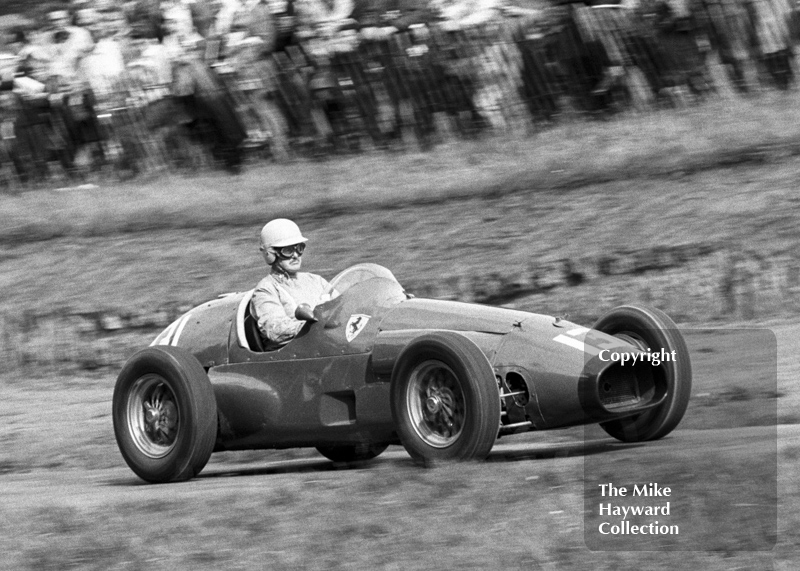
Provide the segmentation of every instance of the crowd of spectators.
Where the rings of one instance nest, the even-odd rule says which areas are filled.
[[[336,147],[352,133],[365,134],[376,145],[386,144],[407,124],[423,144],[436,128],[435,113],[446,113],[464,133],[505,126],[509,118],[501,111],[552,87],[531,84],[564,81],[566,55],[552,52],[564,38],[547,42],[554,28],[541,31],[550,16],[544,2],[530,0],[71,0],[41,8],[37,17],[14,18],[2,28],[0,109],[2,113],[0,165],[24,181],[45,175],[56,160],[69,173],[79,164],[103,165],[113,163],[134,173],[154,161],[181,160],[180,137],[206,150],[228,168],[237,170],[247,149],[265,150],[279,160],[302,148]],[[602,94],[624,62],[602,61],[587,93]],[[510,83],[498,74],[511,68],[520,76]],[[536,57],[519,48],[536,44]],[[527,102],[535,118],[538,107]]]
[[[101,164],[122,155],[129,168],[139,169],[144,158],[158,156],[176,130],[198,127],[196,134],[228,168],[237,169],[244,149],[268,147],[273,156],[285,159],[295,141],[330,144],[339,127],[331,125],[342,105],[335,101],[332,62],[340,54],[354,54],[361,42],[381,39],[399,31],[440,21],[446,30],[494,19],[508,7],[500,0],[461,1],[339,0],[72,0],[42,7],[34,18],[16,18],[2,30],[3,145],[0,162],[14,166],[22,180],[43,175],[55,159],[69,172],[78,161]],[[297,47],[280,70],[275,55]]]

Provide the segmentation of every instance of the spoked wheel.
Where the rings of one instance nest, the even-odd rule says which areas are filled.
[[[118,376],[113,398],[113,418],[115,435],[121,454],[131,469],[144,480],[151,482],[169,482],[190,479],[200,472],[209,459],[216,441],[217,419],[216,399],[211,384],[205,371],[195,357],[184,349],[170,346],[152,346],[139,352],[129,359]]]
[[[150,374],[139,378],[131,389],[128,401],[127,419],[128,429],[134,444],[142,453],[151,458],[163,458],[174,448],[178,432],[179,416],[175,395],[168,383],[163,377],[155,374]]]
[[[457,377],[450,367],[438,360],[427,360],[414,367],[409,377],[406,397],[411,425],[420,439],[430,446],[436,448],[445,448],[452,445],[462,433],[464,426],[466,402]]]
[[[399,355],[392,375],[391,402],[394,420],[401,442],[415,461],[424,463],[433,460],[465,460],[486,458],[496,440],[500,423],[500,404],[499,393],[492,368],[482,351],[471,341],[462,335],[451,332],[439,332],[418,337]]]
[[[664,402],[656,407],[634,416],[606,422],[600,425],[608,434],[624,442],[636,442],[660,439],[668,434],[679,424],[688,406],[692,383],[692,371],[689,353],[684,338],[674,322],[663,312],[657,309],[630,305],[615,308],[599,319],[593,328],[621,339],[644,351],[658,352],[662,349],[676,358],[661,363],[654,371],[658,382],[666,393]]]

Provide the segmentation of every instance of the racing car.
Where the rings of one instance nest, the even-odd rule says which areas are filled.
[[[267,351],[250,308],[251,291],[227,294],[189,310],[160,333],[149,346],[131,356],[118,374],[113,396],[113,428],[123,458],[136,475],[149,482],[183,481],[198,475],[215,451],[312,447],[334,462],[354,462],[374,459],[390,445],[400,443],[417,463],[485,458],[501,435],[597,423],[611,436],[627,443],[661,439],[676,427],[686,411],[691,391],[691,364],[685,341],[672,320],[660,310],[627,304],[607,312],[590,329],[557,317],[465,302],[417,298],[407,293],[389,269],[376,264],[358,264],[339,273],[330,283],[341,295],[297,316],[306,321],[298,336],[280,349]]]

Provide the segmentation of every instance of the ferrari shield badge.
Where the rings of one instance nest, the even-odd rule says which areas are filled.
[[[364,328],[367,324],[370,318],[370,315],[358,314],[352,314],[349,319],[346,326],[346,338],[347,342],[351,342]]]

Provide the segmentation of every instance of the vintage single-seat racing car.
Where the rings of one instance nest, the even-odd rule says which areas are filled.
[[[121,453],[133,472],[148,482],[188,480],[200,472],[214,451],[314,447],[330,460],[347,462],[372,459],[392,444],[401,444],[417,462],[485,458],[500,435],[597,423],[610,435],[627,443],[662,438],[676,427],[687,409],[691,388],[691,367],[686,344],[672,320],[659,310],[634,306],[613,308],[590,329],[550,316],[462,302],[414,298],[407,294],[389,270],[376,264],[359,264],[340,273],[331,283],[341,295],[316,307],[298,336],[279,350],[266,351],[249,305],[252,291],[225,295],[188,311],[160,333],[150,346],[133,355],[119,373],[113,396],[114,431]]]

